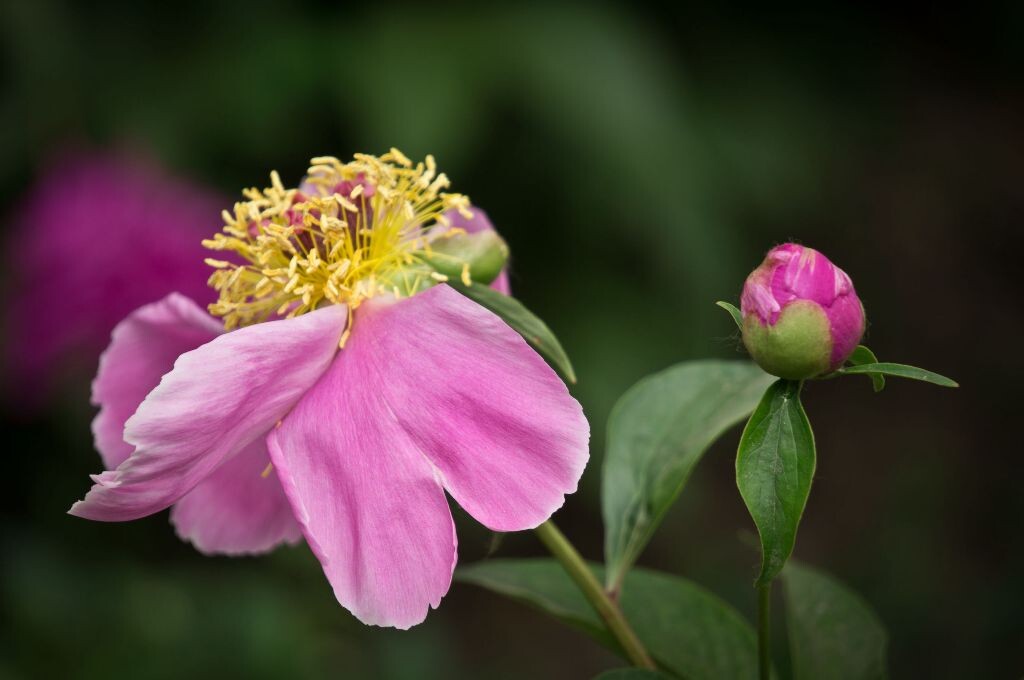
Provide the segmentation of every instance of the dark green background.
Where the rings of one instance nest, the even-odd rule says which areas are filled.
[[[0,5],[0,195],[7,214],[51,152],[69,143],[146,148],[179,173],[233,195],[277,169],[294,184],[311,156],[400,148],[413,158],[432,152],[456,186],[487,210],[512,247],[514,290],[558,332],[581,377],[576,390],[594,429],[593,462],[558,520],[589,558],[600,556],[599,478],[606,417],[615,398],[637,378],[673,363],[697,357],[741,357],[732,321],[713,301],[737,298],[742,279],[772,244],[793,238],[822,250],[851,274],[869,313],[869,343],[883,359],[917,364],[954,376],[963,386],[956,392],[895,380],[878,396],[863,379],[809,385],[805,399],[817,433],[820,464],[795,554],[853,584],[874,606],[890,630],[894,677],[1018,677],[1024,669],[1024,498],[1017,416],[1021,379],[1021,219],[1024,212],[1024,15],[1017,4],[952,13],[860,9],[740,11],[646,9],[637,3],[439,7],[366,2],[356,7],[208,2],[107,4],[3,1]],[[339,606],[305,546],[258,559],[206,559],[176,540],[164,514],[127,525],[92,524],[63,514],[100,466],[89,436],[88,376],[76,376],[38,418],[6,416],[0,569],[0,677],[157,677],[582,678],[618,663],[609,653],[530,610],[459,583],[424,624],[406,633],[362,627]],[[757,556],[739,534],[752,529],[733,479],[734,431],[704,461],[640,563],[694,578],[750,613]],[[488,533],[460,514],[460,559],[467,564],[487,555]],[[532,535],[506,536],[500,556],[542,554]],[[5,401],[17,404],[17,387],[6,386]]]

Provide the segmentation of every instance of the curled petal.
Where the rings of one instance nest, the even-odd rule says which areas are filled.
[[[333,357],[348,314],[344,306],[331,306],[295,318],[253,325],[225,334],[192,351],[183,354],[127,422],[123,439],[136,449],[117,469],[94,477],[95,484],[86,497],[71,508],[70,514],[102,521],[125,521],[152,514],[178,501],[222,463],[268,431],[320,377]]]
[[[107,469],[114,469],[132,454],[133,446],[123,440],[124,425],[151,390],[159,384],[161,376],[171,370],[177,357],[210,341],[222,332],[221,324],[188,298],[173,292],[160,301],[146,305],[133,312],[114,328],[109,346],[100,357],[98,372],[92,386],[92,402],[101,408],[92,424],[95,444]]]
[[[790,244],[786,244],[773,250],[775,260],[780,264],[772,271],[771,282],[772,293],[781,305],[795,299],[809,299],[827,308],[838,296],[848,294],[853,290],[849,277],[817,250]]]

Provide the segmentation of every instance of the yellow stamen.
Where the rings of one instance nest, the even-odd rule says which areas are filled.
[[[275,316],[295,317],[325,304],[346,304],[352,310],[364,300],[382,293],[409,294],[424,280],[421,276],[407,277],[404,270],[417,261],[417,254],[429,249],[429,240],[454,232],[442,214],[453,208],[469,218],[468,198],[444,191],[450,184],[431,156],[416,164],[395,148],[380,157],[358,154],[347,164],[333,157],[313,158],[303,190],[285,188],[277,172],[271,172],[271,186],[262,190],[252,188],[242,191],[245,199],[222,213],[225,224],[222,232],[202,242],[209,250],[234,252],[239,263],[210,257],[206,262],[215,269],[209,283],[220,292],[218,301],[210,306],[210,312],[223,317],[227,329],[263,322]],[[468,286],[469,266],[463,268],[462,279]]]

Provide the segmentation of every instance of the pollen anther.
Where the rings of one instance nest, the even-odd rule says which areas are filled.
[[[306,182],[298,189],[286,189],[276,171],[270,174],[271,186],[262,190],[251,188],[242,192],[245,200],[222,212],[224,231],[202,242],[210,250],[233,252],[242,263],[212,258],[205,260],[215,270],[209,279],[220,295],[209,311],[224,318],[227,329],[269,320],[276,315],[297,316],[325,304],[346,304],[352,309],[366,299],[385,292],[400,296],[414,293],[425,279],[423,275],[405,276],[404,269],[415,266],[419,255],[429,249],[429,240],[448,235],[449,223],[443,212],[454,209],[466,216],[469,202],[463,195],[443,192],[450,185],[446,175],[437,172],[435,160],[430,156],[417,165],[395,148],[380,157],[358,154],[347,164],[333,157],[312,158]],[[443,282],[447,278],[431,272],[430,279]],[[466,282],[469,267],[465,267],[462,278]]]

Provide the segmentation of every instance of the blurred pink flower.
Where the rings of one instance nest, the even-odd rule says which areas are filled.
[[[111,330],[125,315],[142,305],[176,290],[204,305],[216,298],[206,284],[208,270],[202,262],[205,251],[200,242],[217,225],[224,200],[212,192],[166,173],[150,159],[124,154],[75,151],[62,154],[49,164],[15,213],[6,251],[16,293],[6,309],[7,344],[5,358],[9,378],[19,385],[19,394],[36,402],[64,368],[93,366],[95,358],[109,341]]]
[[[321,564],[339,602],[365,623],[407,628],[420,622],[448,591],[457,558],[455,529],[445,491],[482,524],[495,531],[518,531],[539,526],[574,492],[588,459],[589,423],[561,380],[523,338],[500,318],[443,283],[446,277],[425,275],[415,256],[429,246],[434,219],[452,208],[463,213],[459,228],[474,232],[492,228],[482,211],[471,210],[420,165],[414,170],[386,157],[351,164],[362,170],[378,170],[374,206],[352,207],[365,190],[351,183],[339,191],[323,169],[325,188],[301,199],[276,184],[237,208],[221,242],[247,260],[243,269],[218,261],[221,299],[212,309],[240,315],[242,326],[232,332],[189,299],[177,293],[135,311],[118,325],[100,363],[92,398],[102,407],[92,427],[106,469],[70,514],[99,521],[128,521],[172,507],[171,520],[180,536],[207,554],[255,554],[304,537]],[[340,177],[356,174],[351,167],[338,165]]]

